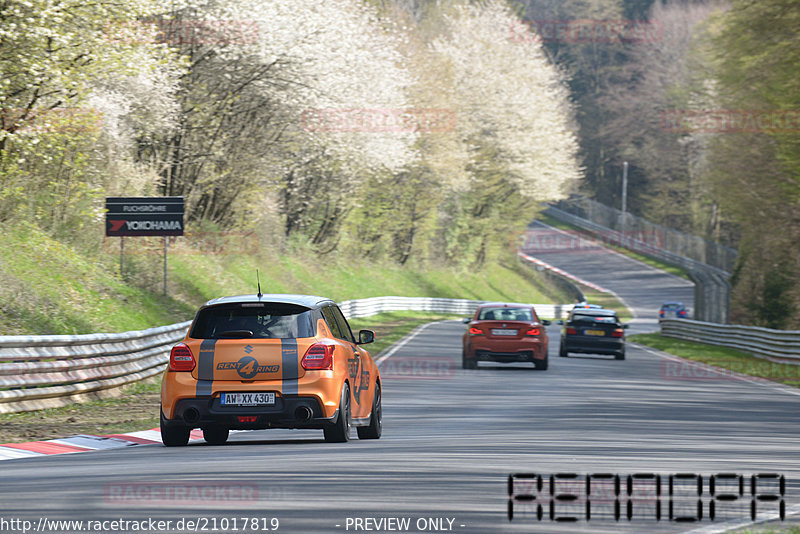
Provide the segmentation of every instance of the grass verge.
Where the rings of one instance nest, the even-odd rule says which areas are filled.
[[[730,371],[729,374],[754,376],[794,387],[800,387],[800,366],[773,362],[753,356],[747,353],[734,349],[713,345],[689,341],[663,336],[659,334],[636,334],[628,337],[629,341],[654,348],[683,358]],[[722,379],[728,377],[712,373],[701,367],[694,369],[676,369],[676,378],[699,378]]]
[[[636,260],[679,277],[689,280],[689,276],[685,270],[677,266],[666,263],[660,260],[616,245],[606,243],[603,245],[610,249]],[[553,227],[570,232],[576,232],[584,235],[591,236],[591,234],[582,228],[563,222],[543,213],[536,218],[539,220]]]
[[[93,401],[59,408],[12,414],[0,414],[0,443],[10,443],[60,438],[78,434],[104,435],[137,431],[158,427],[158,410],[160,402],[160,377],[135,384],[124,389],[120,397]],[[375,356],[418,326],[429,322],[460,317],[451,315],[417,312],[390,312],[350,321],[351,327],[356,332],[360,329],[370,329],[376,332],[376,342],[365,347]]]
[[[78,245],[60,241],[30,223],[0,223],[0,250],[13,251],[0,259],[0,335],[27,334],[74,334],[129,331],[178,322],[191,318],[200,304],[215,297],[256,292],[256,269],[260,269],[262,290],[266,293],[318,294],[338,301],[390,295],[552,303],[570,302],[568,295],[512,255],[490,262],[480,269],[464,269],[430,264],[400,265],[387,261],[332,254],[322,256],[300,245],[289,247],[256,241],[246,247],[233,246],[204,249],[179,237],[169,250],[168,296],[162,290],[163,244],[158,238],[132,238],[125,241],[125,274],[120,276],[118,240]]]

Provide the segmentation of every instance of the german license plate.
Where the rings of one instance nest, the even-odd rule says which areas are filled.
[[[584,333],[585,335],[598,336],[603,336],[605,335],[605,331],[601,330],[585,330]]]
[[[221,405],[230,406],[258,406],[275,405],[275,392],[254,392],[252,393],[221,393]]]
[[[493,335],[506,336],[512,336],[517,335],[518,331],[515,329],[492,329],[491,331]]]

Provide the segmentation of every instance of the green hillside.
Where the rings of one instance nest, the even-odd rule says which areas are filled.
[[[126,331],[177,322],[191,318],[200,303],[218,296],[256,292],[256,268],[260,271],[263,292],[317,294],[340,300],[390,295],[512,300],[542,303],[571,301],[568,297],[550,285],[535,271],[521,264],[512,256],[473,271],[442,267],[397,265],[387,261],[368,261],[363,258],[316,254],[305,248],[275,248],[259,243],[242,246],[239,237],[234,240],[235,247],[226,245],[224,236],[219,237],[224,246],[199,248],[187,245],[185,238],[179,238],[170,248],[168,296],[163,295],[162,283],[163,261],[161,240],[153,238],[130,238],[126,240],[125,277],[119,275],[119,242],[116,238],[93,246],[69,244],[58,240],[30,224],[0,225],[0,249],[7,252],[0,262],[0,334],[67,334]]]

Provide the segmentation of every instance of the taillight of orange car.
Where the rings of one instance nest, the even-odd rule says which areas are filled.
[[[186,344],[182,343],[179,343],[172,348],[169,363],[169,370],[179,372],[190,372],[195,368],[196,364],[194,357]]]
[[[333,366],[334,345],[320,343],[316,343],[309,348],[301,361],[302,367],[307,370],[331,370]]]

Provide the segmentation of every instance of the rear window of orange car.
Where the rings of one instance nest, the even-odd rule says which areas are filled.
[[[499,307],[495,308],[483,308],[479,313],[478,320],[520,321],[533,321],[534,319],[531,308],[520,308]]]
[[[312,310],[302,306],[285,303],[240,303],[211,306],[200,311],[189,336],[196,339],[233,339],[240,338],[273,339],[301,338],[315,335],[312,318]]]

